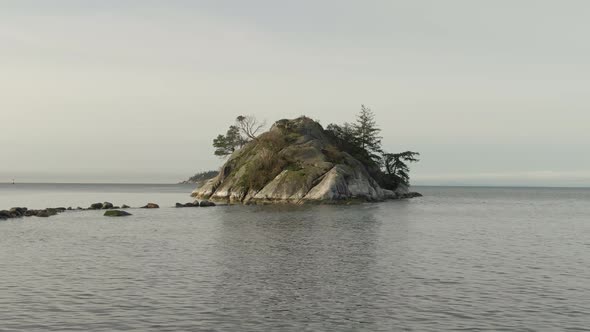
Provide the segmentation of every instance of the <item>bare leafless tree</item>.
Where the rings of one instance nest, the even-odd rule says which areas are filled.
[[[236,125],[245,136],[249,139],[256,139],[257,134],[264,128],[266,124],[264,121],[260,122],[253,116],[245,116],[241,115],[236,118]]]

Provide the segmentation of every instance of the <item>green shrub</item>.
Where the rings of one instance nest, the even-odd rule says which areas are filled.
[[[326,156],[326,160],[332,163],[336,164],[340,164],[344,163],[344,153],[342,152],[332,145],[328,145],[327,147],[321,150],[324,155]]]

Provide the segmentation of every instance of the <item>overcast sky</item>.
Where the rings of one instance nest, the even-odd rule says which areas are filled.
[[[0,1],[0,182],[15,180],[22,182],[177,182],[199,171],[217,168],[223,161],[213,155],[212,138],[225,130],[238,114],[250,114],[269,121],[306,115],[327,124],[353,120],[362,103],[373,109],[382,131],[384,148],[390,151],[414,150],[422,153],[422,161],[411,169],[414,184],[454,184],[590,186],[590,1],[495,0],[329,1],[240,1],[123,1],[48,1]]]

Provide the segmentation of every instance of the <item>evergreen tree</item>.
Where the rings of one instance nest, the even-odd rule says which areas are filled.
[[[341,126],[336,124],[329,124],[326,128],[326,130],[339,140],[348,144],[361,147],[356,143],[357,139],[353,125],[347,123],[343,123],[345,124]]]
[[[371,163],[372,161],[370,157],[364,149],[360,145],[355,132],[354,125],[345,122],[342,126],[335,124],[330,124],[326,127],[326,131],[334,138],[334,142],[339,149],[345,151],[355,158],[359,160],[364,163]]]
[[[361,110],[357,117],[356,123],[353,125],[354,135],[358,145],[370,155],[372,159],[379,159],[377,154],[381,153],[381,137],[379,135],[380,130],[377,126],[375,121],[373,112],[367,107],[361,104]]]
[[[420,160],[417,158],[420,154],[416,152],[408,151],[403,152],[395,154],[389,153],[383,153],[383,164],[385,171],[389,176],[394,178],[397,183],[401,183],[405,185],[409,185],[409,166],[406,164],[409,162],[416,162]]]
[[[358,160],[366,167],[368,172],[374,177],[383,188],[394,190],[401,184],[409,185],[409,168],[408,163],[419,161],[417,152],[407,151],[395,154],[382,152],[381,143],[380,130],[376,124],[375,117],[371,110],[363,105],[361,105],[361,110],[354,124],[345,123],[344,125],[331,124],[326,127],[326,132],[333,137],[333,141],[339,149],[345,151]]]
[[[214,154],[218,156],[223,157],[230,155],[238,148],[242,147],[246,142],[240,133],[240,129],[236,126],[230,126],[230,127],[225,135],[218,135],[213,141],[213,146],[215,150]]]

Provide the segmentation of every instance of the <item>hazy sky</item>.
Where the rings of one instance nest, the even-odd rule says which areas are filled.
[[[177,182],[199,171],[217,168],[223,161],[213,155],[212,138],[225,130],[238,114],[251,114],[270,122],[305,114],[324,123],[353,121],[362,103],[372,108],[382,129],[384,147],[390,151],[414,150],[422,153],[422,161],[412,168],[414,184],[590,185],[590,1],[493,0],[366,1],[252,1],[124,1],[48,1],[0,1],[0,183],[15,179],[22,182]]]

